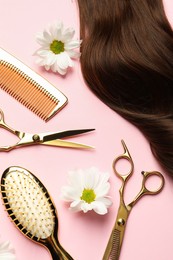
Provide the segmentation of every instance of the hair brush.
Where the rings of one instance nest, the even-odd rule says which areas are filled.
[[[57,234],[58,228],[58,220],[55,207],[52,201],[48,192],[40,180],[29,171],[23,168],[13,166],[15,167],[10,167],[5,170],[1,178],[1,190],[3,202],[7,212],[12,221],[16,226],[25,236],[34,241],[46,247],[49,251],[51,255],[53,260],[74,260],[65,250],[61,245],[58,240]]]

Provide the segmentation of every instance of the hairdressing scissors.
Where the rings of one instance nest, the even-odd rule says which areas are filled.
[[[76,148],[86,149],[93,148],[93,147],[86,145],[68,141],[64,140],[60,140],[63,138],[70,137],[88,132],[95,130],[96,129],[86,129],[70,130],[59,132],[52,132],[46,133],[32,134],[19,131],[15,130],[6,124],[4,120],[4,114],[2,110],[0,108],[0,126],[18,137],[19,141],[15,144],[10,146],[2,146],[0,147],[0,151],[6,151],[6,152],[16,148],[25,146],[34,145],[39,145],[37,144],[45,145],[61,147]]]
[[[133,173],[134,168],[134,164],[126,145],[124,141],[122,140],[122,144],[124,149],[124,153],[121,155],[115,158],[113,162],[113,169],[118,178],[122,181],[122,184],[119,191],[120,197],[120,203],[115,223],[110,236],[105,252],[103,258],[103,260],[118,260],[119,258],[120,253],[124,236],[127,220],[131,210],[138,200],[145,195],[155,195],[159,193],[163,189],[164,185],[164,178],[160,172],[154,171],[149,172],[145,171],[142,171],[143,180],[142,183],[141,189],[137,195],[132,202],[127,205],[125,204],[124,199],[124,192],[127,182],[132,175]],[[160,187],[155,190],[151,190],[146,187],[146,181],[153,175],[157,176],[159,177],[161,182]],[[126,159],[130,164],[130,169],[128,173],[123,175],[117,170],[117,162],[122,159]]]

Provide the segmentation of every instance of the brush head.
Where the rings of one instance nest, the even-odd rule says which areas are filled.
[[[57,227],[57,223],[56,210],[46,189],[43,184],[39,181],[37,177],[27,170],[23,168],[19,167],[8,167],[4,172],[1,179],[1,188],[2,198],[7,211],[9,216],[22,233],[31,239],[37,242],[42,242],[52,235]]]

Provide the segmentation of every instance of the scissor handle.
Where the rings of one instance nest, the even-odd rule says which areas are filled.
[[[20,139],[23,137],[24,133],[16,130],[6,124],[4,118],[4,114],[1,108],[0,110],[0,127],[1,127],[5,129],[15,135]],[[13,149],[13,148],[19,143],[15,144],[11,146],[0,146],[0,151],[9,151]]]
[[[5,125],[4,116],[4,114],[1,108],[0,111],[0,124]]]
[[[135,198],[129,205],[128,203],[128,209],[131,209],[136,203],[140,198],[146,195],[155,195],[161,192],[164,186],[165,181],[163,176],[160,172],[156,171],[146,172],[148,171],[143,171],[141,172],[143,176],[142,186],[140,191]],[[158,176],[160,178],[161,182],[160,186],[157,189],[151,190],[146,187],[146,184],[147,180],[152,176]]]
[[[121,141],[124,149],[124,153],[115,158],[112,165],[114,171],[118,178],[123,179],[124,181],[129,178],[132,174],[133,173],[134,165],[133,161],[127,147],[124,141],[122,139]],[[120,159],[124,159],[127,160],[130,164],[130,168],[128,172],[124,174],[120,173],[117,169],[117,165],[118,161],[122,160]]]
[[[159,193],[160,193],[164,186],[165,181],[163,176],[160,172],[156,171],[146,172],[148,171],[142,171],[143,178],[142,187],[143,190],[142,195],[155,195]],[[146,186],[146,184],[147,180],[152,176],[157,176],[159,177],[161,182],[159,187],[153,190],[154,189],[148,189]]]
[[[5,129],[15,134],[16,134],[14,129],[13,129],[6,124],[4,118],[4,114],[1,108],[0,110],[0,126]]]
[[[12,133],[16,135],[20,138],[20,135],[22,133],[14,129],[5,123],[4,116],[4,114],[1,108],[0,111],[0,127],[1,127]]]

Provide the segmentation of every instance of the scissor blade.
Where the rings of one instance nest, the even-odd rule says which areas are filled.
[[[94,147],[86,145],[73,142],[65,141],[66,140],[55,139],[57,140],[53,140],[41,143],[41,144],[46,145],[52,146],[65,147],[71,148],[86,149],[90,149],[94,148]]]
[[[103,257],[103,260],[109,260],[107,259],[117,260],[119,259],[120,251],[120,231],[116,229],[113,229],[111,235],[106,249]]]
[[[67,137],[73,136],[85,133],[96,130],[94,129],[80,129],[78,130],[69,130],[61,132],[53,133],[54,134],[45,135],[43,138],[43,142],[52,141],[56,139],[61,139]]]

